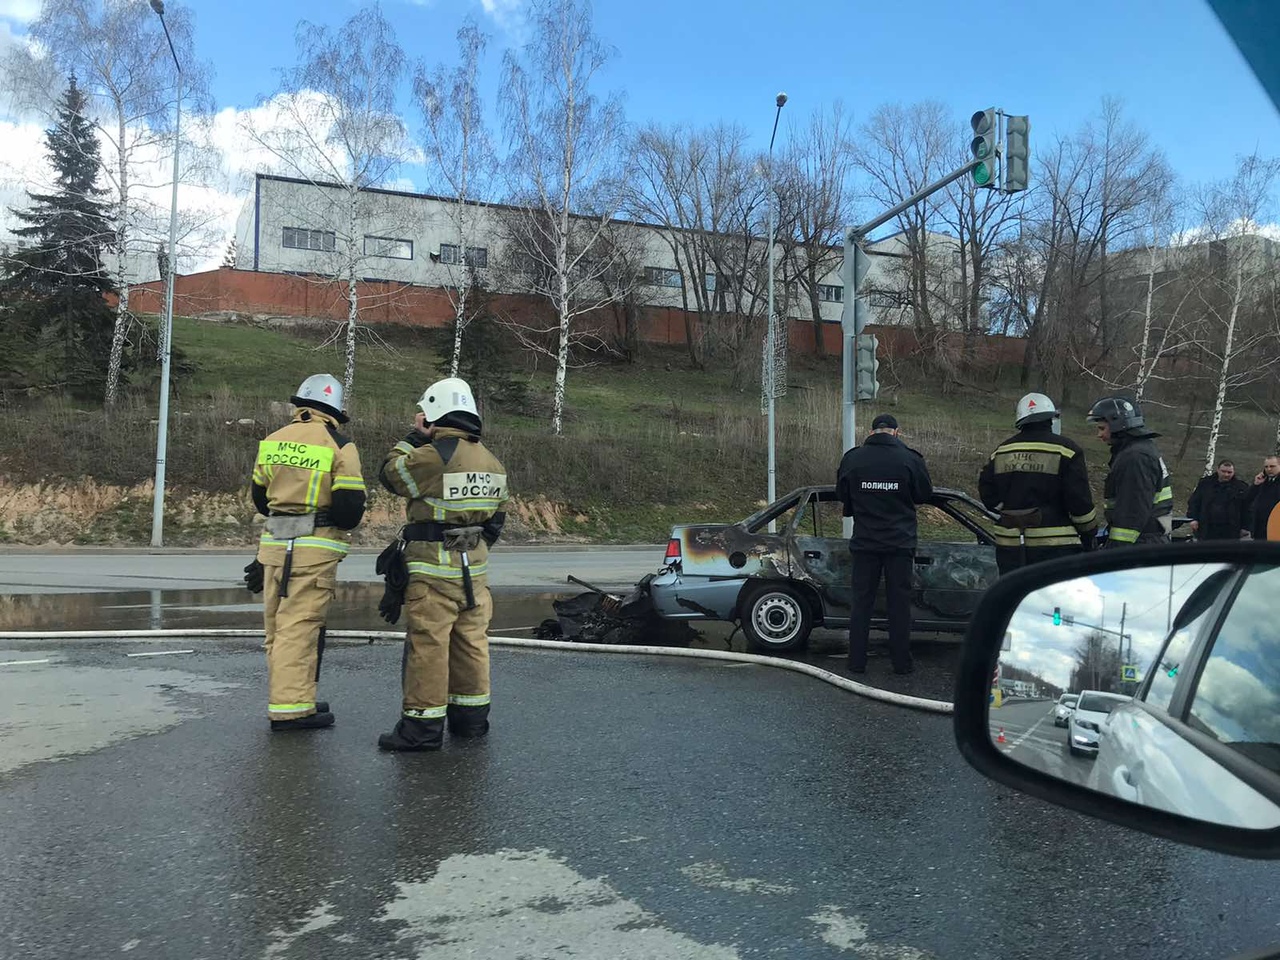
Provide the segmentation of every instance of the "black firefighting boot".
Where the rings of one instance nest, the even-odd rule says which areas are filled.
[[[444,718],[419,719],[414,717],[402,716],[392,733],[380,735],[378,742],[379,748],[386,751],[431,751],[441,749],[444,730]]]
[[[490,705],[472,706],[450,704],[447,708],[447,723],[450,736],[462,738],[482,738],[490,731],[488,718]]]
[[[272,732],[323,728],[333,725],[335,721],[334,715],[326,710],[302,717],[282,720],[270,720]]]

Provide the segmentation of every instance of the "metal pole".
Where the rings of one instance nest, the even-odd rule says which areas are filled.
[[[768,312],[763,377],[765,381],[764,388],[767,395],[767,502],[771,504],[776,501],[776,411],[775,406],[776,384],[776,328],[774,291],[776,214],[772,169],[772,152],[781,110],[786,101],[786,95],[780,93],[776,100],[775,121],[770,141],[768,159],[768,209],[769,213],[768,288]],[[776,520],[769,520],[768,533],[776,533]]]
[[[183,90],[183,76],[162,12],[161,19],[177,70],[177,100],[175,108],[175,118],[172,197],[169,233],[168,270],[165,307],[161,336],[161,382],[158,414],[151,547],[163,547],[163,531],[167,438],[169,411],[171,350],[174,303],[174,292],[177,256],[176,251],[181,103]]]
[[[856,343],[869,319],[869,310],[866,297],[859,291],[869,269],[870,259],[863,247],[864,237],[859,231],[846,232],[843,279],[845,294],[841,320],[843,348],[842,357],[842,443],[841,456],[856,445],[856,405],[855,401],[856,359]],[[852,518],[845,517],[843,521],[843,536],[847,539],[852,536]]]

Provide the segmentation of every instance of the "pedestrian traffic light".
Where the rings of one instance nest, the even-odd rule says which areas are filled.
[[[878,339],[874,334],[862,334],[857,337],[855,367],[855,389],[854,396],[855,400],[867,400],[876,399],[879,393],[878,370],[879,364],[877,355]]]
[[[1004,192],[1011,193],[1026,190],[1029,182],[1029,116],[1006,116],[1005,148],[1003,157],[1004,175]]]
[[[971,169],[974,186],[985,188],[994,188],[998,186],[996,175],[996,142],[998,130],[995,107],[982,111],[975,112],[971,119],[973,134],[971,149],[973,159],[980,161]]]
[[[1055,607],[1053,611],[1053,626],[1059,626],[1062,624],[1062,617],[1060,607]]]

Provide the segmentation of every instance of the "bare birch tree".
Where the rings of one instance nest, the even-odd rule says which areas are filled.
[[[584,0],[539,0],[530,11],[531,40],[520,50],[507,53],[500,101],[510,153],[508,167],[512,198],[519,208],[507,221],[512,243],[524,258],[534,261],[529,291],[548,300],[559,327],[552,409],[552,432],[562,434],[570,343],[576,320],[609,303],[613,296],[600,280],[614,268],[607,254],[602,256],[598,240],[622,206],[622,181],[618,168],[624,133],[621,102],[615,95],[601,101],[590,89],[610,54],[594,32],[590,4]],[[591,217],[573,215],[590,209]]]
[[[483,117],[482,103],[478,88],[479,64],[488,39],[470,19],[457,33],[459,63],[451,69],[440,64],[430,75],[419,65],[414,82],[415,99],[424,121],[423,142],[431,167],[429,176],[441,186],[433,191],[447,196],[454,202],[448,209],[453,235],[453,245],[459,255],[446,264],[450,280],[447,290],[454,313],[453,345],[449,376],[458,376],[464,331],[472,316],[468,300],[473,287],[471,273],[484,268],[468,252],[473,248],[478,222],[483,218],[495,168],[495,157]]]
[[[1232,392],[1273,372],[1280,358],[1272,348],[1259,355],[1255,348],[1271,340],[1270,324],[1258,322],[1259,304],[1264,298],[1266,278],[1272,265],[1264,254],[1266,241],[1259,234],[1260,225],[1268,220],[1275,206],[1274,190],[1280,175],[1280,161],[1255,155],[1240,158],[1234,177],[1202,189],[1197,206],[1203,222],[1201,246],[1207,256],[1207,268],[1200,298],[1212,323],[1222,334],[1211,354],[1217,362],[1215,399],[1205,454],[1205,474],[1213,472],[1224,412]]]
[[[148,182],[147,175],[166,177],[173,144],[172,126],[177,85],[169,47],[157,17],[146,4],[125,0],[44,0],[40,14],[29,26],[30,44],[13,45],[3,65],[5,82],[16,106],[51,116],[62,78],[74,73],[88,99],[86,115],[93,121],[102,142],[103,184],[109,189],[117,234],[113,254],[107,261],[118,296],[103,402],[111,408],[118,398],[125,348],[135,328],[130,302],[133,273],[145,250],[167,234],[168,205],[150,202],[145,191],[168,181]],[[172,6],[165,15],[176,53],[183,66],[183,110],[188,144],[200,125],[192,122],[210,110],[207,67],[194,56],[194,21],[187,6]],[[202,167],[197,161],[208,154],[206,143],[200,151],[184,150],[186,179],[200,179]]]
[[[332,248],[319,250],[315,262],[324,268],[317,271],[344,283],[347,317],[339,334],[345,345],[344,395],[349,409],[352,404],[362,295],[358,285],[371,259],[388,257],[387,238],[366,235],[376,222],[384,229],[395,216],[392,205],[369,190],[387,184],[410,153],[406,127],[397,111],[397,98],[408,64],[391,26],[376,5],[359,10],[337,31],[303,21],[297,28],[298,65],[284,72],[278,93],[264,104],[275,122],[246,120],[245,133],[272,156],[278,168],[313,186],[300,213],[312,222],[301,225],[334,234]]]

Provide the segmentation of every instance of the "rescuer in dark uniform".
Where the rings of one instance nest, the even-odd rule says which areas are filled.
[[[1173,495],[1170,474],[1153,440],[1160,435],[1147,428],[1141,410],[1135,401],[1119,396],[1108,396],[1098,400],[1090,410],[1087,418],[1097,426],[1099,439],[1111,446],[1110,469],[1104,484],[1108,530],[1106,546],[1110,548],[1135,543],[1167,543],[1171,532]]]
[[[1018,401],[1015,424],[1020,431],[999,445],[979,475],[979,492],[984,505],[1001,514],[1001,520],[994,530],[997,562],[1001,573],[1038,561],[1073,554],[1092,547],[1098,521],[1089,484],[1084,451],[1074,440],[1060,435],[1060,413],[1048,396],[1031,392]]]
[[[890,653],[895,674],[908,674],[913,668],[910,650],[912,565],[917,541],[917,505],[928,502],[933,494],[932,482],[923,457],[900,441],[898,423],[892,415],[882,414],[873,419],[872,430],[865,443],[846,452],[837,472],[837,489],[844,515],[853,518],[853,533],[849,544],[853,559],[850,622],[849,669],[856,674],[865,672],[870,621],[882,572],[886,587]]]

